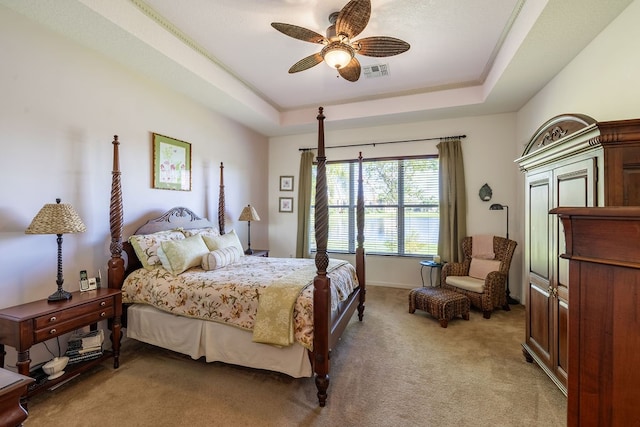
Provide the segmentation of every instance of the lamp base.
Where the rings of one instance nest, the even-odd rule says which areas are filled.
[[[247,249],[243,252],[247,255],[249,255],[253,254],[253,250],[250,248]]]
[[[72,294],[71,293],[66,291],[61,288],[59,288],[59,289],[48,297],[48,301],[50,302],[54,302],[64,300],[68,300],[72,298]]]

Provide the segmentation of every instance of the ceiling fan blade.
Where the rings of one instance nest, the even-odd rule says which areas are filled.
[[[407,51],[410,47],[410,45],[404,41],[396,38],[384,36],[376,36],[372,37],[369,37],[358,40],[352,43],[358,54],[374,57],[385,57],[397,55]]]
[[[347,66],[338,69],[340,76],[349,81],[354,82],[358,80],[361,74],[361,66],[358,60],[354,56],[351,60]]]
[[[371,13],[371,4],[370,0],[351,0],[340,11],[336,21],[336,34],[345,34],[352,39],[362,32],[368,23]]]
[[[271,26],[282,33],[289,36],[300,40],[309,42],[313,43],[324,44],[328,43],[327,39],[322,35],[314,31],[301,27],[294,25],[284,23],[274,22],[270,24]]]
[[[288,73],[294,73],[306,70],[318,64],[324,60],[319,52],[304,58],[296,63],[289,69]]]

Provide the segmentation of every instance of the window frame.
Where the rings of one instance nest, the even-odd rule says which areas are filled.
[[[439,175],[436,179],[436,202],[423,204],[417,203],[405,204],[405,174],[402,162],[414,160],[428,160],[435,161],[436,172],[439,168],[439,156],[435,154],[426,154],[422,155],[380,157],[363,159],[363,163],[398,161],[397,171],[398,175],[397,204],[369,204],[365,203],[365,211],[372,209],[396,209],[396,226],[397,230],[395,234],[396,251],[374,251],[366,248],[367,234],[365,230],[365,247],[368,255],[411,257],[426,257],[437,254],[437,244],[433,253],[407,253],[406,243],[406,236],[407,228],[405,212],[406,208],[429,209],[436,209],[439,229]],[[349,178],[349,200],[347,204],[328,204],[330,222],[332,217],[330,209],[347,209],[348,231],[348,242],[346,251],[330,247],[331,237],[328,243],[327,252],[339,254],[354,254],[357,246],[357,232],[356,225],[358,160],[350,159],[348,160],[334,160],[325,162],[328,169],[330,165],[341,164],[348,164]],[[310,220],[312,225],[315,212],[315,185],[312,190],[312,196],[310,214]],[[311,253],[316,251],[314,229],[310,227],[310,235]],[[315,184],[317,171],[317,163],[313,162],[312,181]],[[436,229],[436,243],[437,241],[437,233],[440,231]],[[367,168],[362,168],[364,173]]]

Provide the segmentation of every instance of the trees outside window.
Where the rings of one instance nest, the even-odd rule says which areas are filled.
[[[422,256],[436,254],[438,245],[439,215],[438,160],[436,155],[416,157],[373,159],[363,161],[363,181],[365,204],[365,249],[368,254]],[[358,164],[355,160],[344,162],[328,162],[326,166],[328,191],[329,219],[329,235],[327,248],[329,252],[354,253],[356,246],[356,215]],[[315,188],[316,166],[313,170],[311,224],[314,224],[315,202]],[[315,251],[315,236],[312,228],[310,241]]]

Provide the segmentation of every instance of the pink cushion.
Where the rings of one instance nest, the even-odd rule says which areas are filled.
[[[499,271],[500,265],[500,260],[490,260],[484,259],[472,258],[469,270],[469,276],[479,279],[484,280],[489,273],[493,271]]]
[[[489,260],[493,260],[495,257],[493,243],[494,239],[492,235],[473,235],[472,238],[472,258],[480,258]]]

